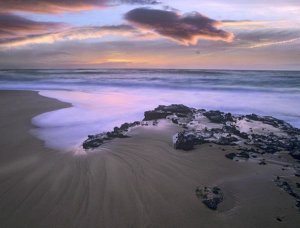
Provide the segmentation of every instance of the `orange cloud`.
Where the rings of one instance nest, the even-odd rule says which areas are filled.
[[[116,35],[128,37],[131,37],[138,33],[133,27],[126,25],[121,25],[119,26],[106,26],[84,27],[72,28],[64,31],[35,35],[17,39],[13,39],[5,41],[0,42],[0,48],[14,48],[28,45],[37,44],[49,44],[61,41],[65,41],[80,40],[90,39],[101,38],[107,35]]]
[[[116,5],[124,3],[131,4],[158,4],[158,2],[153,0],[20,0],[0,0],[0,12],[22,12],[45,13],[54,13],[52,14],[67,12],[87,10],[94,8],[99,8],[103,7]]]
[[[65,25],[61,23],[42,22],[38,22],[27,19],[20,16],[15,15],[11,14],[0,14],[0,42],[2,38],[3,39],[17,38],[29,35],[33,35],[47,32],[59,29],[64,27]]]

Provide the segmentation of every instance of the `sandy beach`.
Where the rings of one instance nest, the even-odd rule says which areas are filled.
[[[31,119],[38,114],[71,106],[66,103],[40,96],[37,92],[21,91],[0,91],[1,118],[0,159],[0,227],[7,228],[54,228],[151,227],[250,227],[297,227],[300,222],[300,215],[293,198],[276,186],[273,181],[276,176],[293,176],[289,170],[282,170],[282,166],[274,163],[261,166],[252,161],[235,162],[225,158],[224,154],[235,151],[234,147],[211,144],[204,144],[188,152],[173,149],[172,136],[178,131],[178,126],[162,122],[160,126],[138,126],[130,132],[131,138],[113,140],[85,155],[76,156],[72,154],[46,148],[43,142],[33,136],[29,131],[35,127],[31,124]],[[216,211],[209,210],[195,195],[196,186],[219,186],[224,193],[224,200]],[[278,221],[279,216],[283,221]]]

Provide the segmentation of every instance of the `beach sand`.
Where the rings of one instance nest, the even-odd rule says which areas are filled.
[[[255,227],[298,227],[300,223],[300,212],[296,209],[294,199],[275,185],[273,181],[277,175],[292,175],[287,171],[283,171],[281,166],[274,164],[263,166],[251,161],[237,162],[226,159],[224,155],[235,150],[228,146],[219,146],[212,144],[204,144],[189,152],[174,150],[172,144],[172,136],[178,131],[177,126],[163,123],[158,126],[138,126],[130,132],[131,137],[126,139],[116,139],[91,152],[87,155],[76,155],[53,150],[45,147],[44,143],[30,134],[32,116],[52,110],[70,106],[55,100],[39,96],[37,92],[11,91],[0,91],[0,124],[0,228],[44,228],[53,227],[57,228],[140,227]],[[195,195],[196,186],[219,186],[224,194],[224,200],[216,211],[209,210]],[[277,221],[276,217],[282,218],[282,222]]]

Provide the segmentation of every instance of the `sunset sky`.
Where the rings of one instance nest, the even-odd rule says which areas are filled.
[[[0,68],[141,68],[174,68],[247,69],[275,69],[300,70],[300,0],[294,0],[159,0],[53,0],[0,0]]]

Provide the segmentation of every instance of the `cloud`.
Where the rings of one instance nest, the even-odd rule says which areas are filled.
[[[24,37],[5,40],[0,41],[0,48],[4,49],[20,47],[35,44],[51,44],[56,42],[65,41],[81,40],[90,39],[96,39],[101,38],[107,35],[115,35],[129,37],[133,37],[141,34],[140,32],[133,27],[128,25],[120,25],[118,26],[105,26],[83,27],[76,27],[61,31],[36,35],[31,35]]]
[[[220,40],[230,42],[233,40],[234,36],[233,34],[217,28],[221,25],[221,22],[211,19],[201,14],[196,12],[188,14],[183,15],[173,11],[169,11],[145,8],[138,8],[128,12],[125,16],[125,19],[134,25],[144,30],[151,31],[155,33],[185,45],[196,45],[199,39],[214,40]]]
[[[160,3],[158,1],[152,0],[21,0],[23,1],[17,0],[0,0],[0,12],[22,12],[45,13],[59,13],[76,11],[89,10],[89,9],[113,6],[121,4],[140,4],[142,5],[147,4],[151,5]]]
[[[222,23],[222,28],[230,30],[238,30],[236,31],[243,30],[257,30],[262,29],[260,30],[280,29],[290,29],[299,28],[300,24],[300,22],[298,21],[278,20],[259,20],[255,21],[251,20],[223,20]]]
[[[27,35],[31,35],[43,33],[59,29],[64,27],[65,25],[61,23],[43,22],[38,22],[27,19],[20,16],[15,15],[11,14],[1,14],[0,12],[0,42],[4,40],[4,39],[19,38]]]
[[[133,4],[148,5],[154,5],[162,3],[160,1],[152,0],[118,0],[122,3]]]
[[[250,45],[249,46],[248,48],[252,49],[253,48],[261,48],[277,45],[285,45],[297,42],[298,41],[300,41],[300,37],[296,38],[287,40],[277,41],[270,41],[262,42]]]

